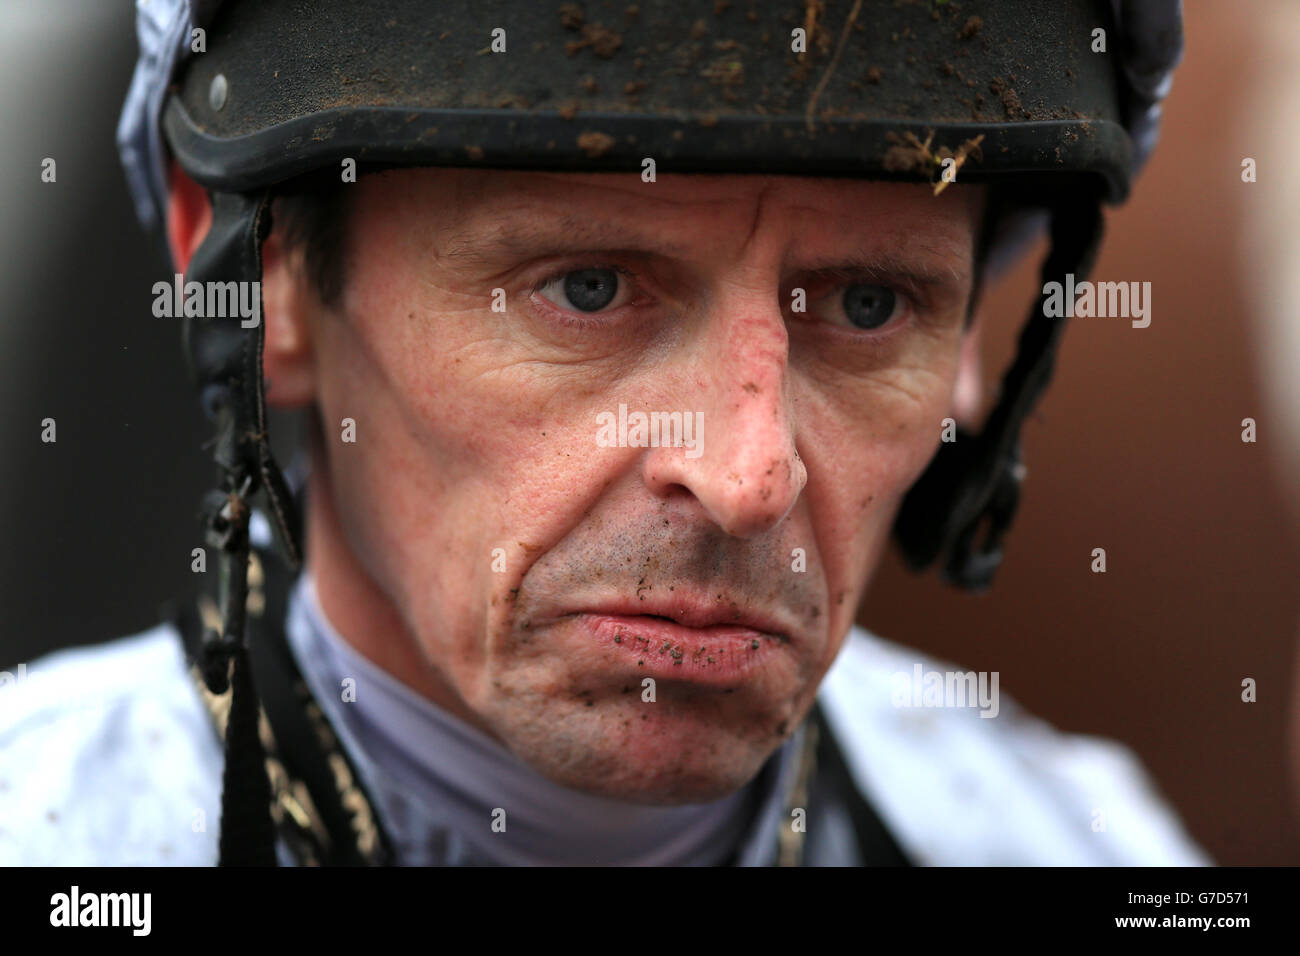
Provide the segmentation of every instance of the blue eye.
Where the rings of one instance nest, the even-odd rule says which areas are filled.
[[[844,311],[850,323],[857,328],[867,330],[874,330],[886,324],[894,314],[896,307],[896,296],[893,290],[883,286],[872,284],[853,284],[846,289],[842,301]]]
[[[616,298],[620,290],[619,272],[610,268],[585,268],[568,272],[549,281],[538,290],[550,301],[557,305],[568,307],[584,312],[597,312],[608,307]],[[555,292],[561,297],[562,301],[556,301]]]

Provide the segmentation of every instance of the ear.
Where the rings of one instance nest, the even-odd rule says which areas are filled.
[[[166,220],[168,246],[176,268],[183,273],[188,269],[189,262],[209,230],[212,217],[211,203],[205,190],[195,182],[172,159],[169,169],[169,198]]]
[[[320,306],[298,258],[285,252],[281,230],[275,229],[273,220],[272,230],[262,245],[262,288],[265,335],[263,362],[267,401],[273,405],[288,408],[308,405],[315,401],[317,388],[316,367],[310,323],[311,311]]]
[[[292,268],[278,232],[273,230],[262,245],[262,293],[265,333],[263,372],[268,402],[279,407],[295,407],[310,404],[316,397],[315,366],[307,320],[312,295],[298,269]],[[170,189],[167,217],[167,240],[176,268],[184,272],[210,229],[212,217],[211,203],[205,189],[188,176],[173,159],[169,168]]]
[[[978,314],[963,336],[953,396],[953,416],[958,425],[968,428],[975,426],[983,399],[983,386],[981,376],[980,349],[980,324]]]

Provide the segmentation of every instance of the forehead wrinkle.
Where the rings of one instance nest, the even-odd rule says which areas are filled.
[[[669,256],[681,256],[690,246],[681,240],[695,221],[716,225],[729,212],[753,224],[748,231],[741,223],[731,234],[742,237],[751,234],[758,224],[762,196],[773,190],[772,178],[734,174],[710,177],[689,176],[690,180],[715,179],[730,183],[740,179],[764,181],[759,195],[682,195],[666,189],[656,193],[606,186],[598,181],[574,182],[572,173],[540,174],[554,181],[556,187],[541,195],[507,188],[490,196],[475,195],[477,209],[461,210],[457,218],[468,224],[441,242],[434,255],[466,263],[486,258],[485,250],[494,247],[502,254],[524,252],[541,245],[552,251],[601,249],[643,250]],[[651,231],[636,229],[637,222],[655,223],[661,228]],[[572,207],[582,204],[585,208],[580,215],[557,206]],[[716,252],[716,234],[708,247]],[[671,179],[686,179],[688,174],[678,174]]]
[[[841,200],[830,205],[812,203],[799,198],[781,202],[783,211],[795,221],[815,222],[819,232],[825,233],[832,229],[845,236],[868,231],[896,240],[918,236],[946,240],[956,246],[972,238],[985,200],[984,187],[963,187],[962,198],[977,200],[956,205],[950,200],[957,194],[950,192],[948,202],[937,203],[926,186],[924,199],[919,199],[919,194],[888,191],[863,195],[848,195],[849,188],[843,180],[818,179],[809,181],[829,185],[839,185]],[[872,182],[873,187],[886,187],[903,185]]]
[[[872,269],[919,273],[945,272],[958,280],[966,272],[953,262],[966,263],[974,237],[960,234],[962,222],[932,210],[907,211],[881,208],[875,224],[907,218],[878,231],[855,220],[852,225],[807,203],[782,201],[777,183],[766,177],[758,192],[747,197],[690,198],[625,194],[620,190],[600,189],[602,200],[591,204],[592,212],[577,213],[557,207],[560,202],[571,205],[574,200],[568,196],[529,195],[507,190],[480,204],[480,209],[460,220],[466,224],[449,236],[445,233],[434,242],[433,257],[468,266],[536,255],[593,251],[654,253],[667,258],[694,257],[685,239],[692,219],[702,216],[715,226],[723,209],[740,205],[746,224],[729,233],[738,241],[737,257],[754,242],[764,222],[780,221],[785,233],[783,245],[787,266],[810,269],[867,266]],[[802,255],[809,245],[799,239],[809,222],[817,223],[816,231],[824,238],[813,255]],[[658,207],[660,212],[632,214],[639,203]],[[652,230],[638,228],[638,222],[656,223]],[[714,256],[720,251],[713,242],[708,253]],[[703,232],[717,239],[715,229]]]
[[[485,226],[471,226],[446,239],[438,255],[459,263],[470,264],[504,256],[591,250],[637,250],[668,256],[681,253],[684,244],[638,230],[622,219],[614,221],[564,213],[552,217],[530,218],[518,212],[494,214]]]

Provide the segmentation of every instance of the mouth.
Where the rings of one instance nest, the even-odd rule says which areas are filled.
[[[790,628],[775,616],[743,608],[720,592],[712,602],[702,598],[685,598],[672,602],[644,600],[609,602],[586,608],[576,613],[657,622],[692,632],[742,630],[789,643]]]
[[[683,680],[721,687],[733,687],[777,658],[788,655],[791,643],[790,629],[773,616],[741,609],[734,602],[683,600],[670,604],[646,601],[619,602],[578,610],[568,615],[590,639],[627,659],[637,674],[667,680]]]

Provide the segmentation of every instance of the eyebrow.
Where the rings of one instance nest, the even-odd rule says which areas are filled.
[[[521,222],[516,216],[497,215],[485,230],[466,230],[451,237],[442,251],[442,256],[467,265],[494,262],[523,255],[558,255],[585,252],[636,251],[670,257],[681,252],[680,244],[637,233],[625,224],[595,221],[564,214],[540,223]]]
[[[472,226],[448,238],[439,255],[468,266],[497,264],[527,256],[535,257],[587,253],[653,254],[666,259],[682,256],[682,244],[639,232],[630,223],[594,220],[563,214],[541,221],[521,222],[518,215],[496,214],[484,230]],[[890,279],[908,283],[917,288],[935,288],[969,283],[973,251],[957,265],[949,250],[957,244],[949,235],[919,238],[912,234],[894,242],[864,242],[840,255],[823,257],[798,264],[797,271],[819,277]],[[913,251],[899,251],[902,245]]]
[[[900,281],[917,289],[930,289],[965,285],[970,282],[973,262],[973,252],[966,256],[956,257],[933,249],[920,255],[899,252],[894,244],[850,250],[846,255],[833,257],[824,262],[812,262],[799,265],[798,271],[820,278],[837,278],[843,280],[883,280]]]

